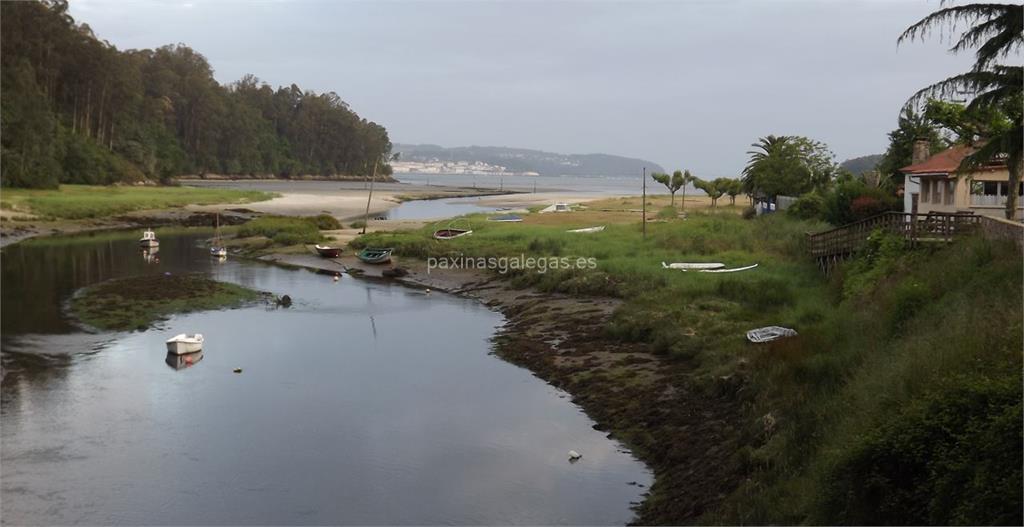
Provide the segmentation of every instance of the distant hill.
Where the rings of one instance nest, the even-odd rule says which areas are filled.
[[[665,172],[659,164],[644,160],[604,154],[561,154],[534,150],[502,147],[476,146],[446,148],[437,145],[423,144],[418,145],[406,144],[393,144],[393,151],[401,153],[400,162],[480,163],[503,167],[510,172],[526,173],[533,172],[545,176],[573,175],[580,176],[612,176],[637,175],[644,166],[649,172]]]
[[[884,156],[883,154],[876,154],[874,155],[868,155],[850,159],[843,161],[840,166],[855,175],[859,175],[865,172],[868,172],[875,169],[878,164]]]

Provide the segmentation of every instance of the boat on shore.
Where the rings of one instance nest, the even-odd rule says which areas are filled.
[[[691,270],[716,269],[726,268],[724,263],[696,263],[686,262],[668,263],[662,262],[662,267],[668,269]]]
[[[315,244],[314,248],[319,256],[326,258],[337,258],[341,256],[342,249],[339,247],[321,246],[323,245]]]
[[[358,259],[367,264],[385,264],[391,261],[392,248],[373,248],[367,247],[362,250],[356,255]]]
[[[183,333],[174,336],[166,341],[167,350],[169,354],[181,355],[198,352],[202,350],[204,339],[202,334],[198,334],[188,335]]]
[[[565,232],[572,233],[595,233],[602,232],[605,228],[605,226],[596,226],[594,227],[584,228],[569,230]]]
[[[505,214],[503,215],[494,216],[488,218],[488,221],[499,222],[521,222],[524,220],[521,216],[514,214]]]
[[[142,236],[139,241],[139,245],[144,248],[159,247],[159,242],[154,231],[152,229],[148,229],[144,231]]]
[[[472,234],[473,230],[448,228],[438,230],[433,233],[433,237],[438,240],[448,240]]]

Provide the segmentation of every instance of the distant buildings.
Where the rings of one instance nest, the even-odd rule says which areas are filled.
[[[519,172],[509,171],[506,167],[482,162],[452,161],[443,161],[435,159],[428,161],[401,161],[391,162],[393,173],[455,174],[478,175],[493,175],[538,176],[538,172]]]

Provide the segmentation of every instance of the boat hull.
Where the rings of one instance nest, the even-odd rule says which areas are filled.
[[[156,240],[150,239],[144,239],[139,241],[140,247],[147,248],[158,247],[160,243]]]
[[[180,355],[198,352],[202,350],[204,339],[200,334],[193,335],[179,334],[166,341],[167,352],[170,354]]]
[[[363,262],[369,264],[383,264],[390,263],[391,259],[391,249],[379,250],[366,249],[355,255]]]
[[[315,248],[319,256],[326,258],[337,258],[341,256],[342,249],[333,247],[325,247],[317,245]]]
[[[473,230],[451,229],[441,229],[433,233],[433,238],[440,240],[448,240],[467,235],[472,234]]]

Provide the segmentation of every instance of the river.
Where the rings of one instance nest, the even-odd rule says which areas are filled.
[[[490,340],[503,323],[503,316],[470,299],[345,276],[335,283],[331,276],[233,258],[221,263],[210,258],[202,242],[209,232],[162,231],[159,258],[144,259],[136,245],[137,231],[30,240],[2,249],[2,358],[4,377],[0,388],[2,517],[9,524],[623,524],[632,518],[630,503],[640,501],[652,475],[620,445],[591,428],[594,423],[560,391],[490,354]],[[87,334],[68,320],[60,307],[77,288],[121,275],[202,271],[218,279],[294,298],[288,310],[264,305],[174,316],[147,332]],[[164,339],[179,332],[201,332],[207,337],[202,360],[177,370],[165,363]],[[566,453],[573,448],[584,455],[581,461],[569,464]]]

